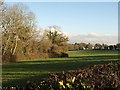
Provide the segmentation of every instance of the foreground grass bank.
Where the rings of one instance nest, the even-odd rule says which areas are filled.
[[[53,73],[65,71],[71,70],[75,70],[87,67],[89,67],[95,64],[106,64],[112,61],[113,62],[119,61],[118,60],[118,51],[114,51],[108,50],[110,51],[104,50],[90,50],[92,51],[86,50],[88,51],[84,50],[86,51],[70,51],[68,52],[69,56],[69,58],[56,58],[38,59],[30,61],[26,60],[27,61],[22,61],[14,63],[7,63],[3,64],[3,73],[2,71],[3,77],[3,86],[14,86],[18,85],[21,86],[25,85],[26,81],[29,80],[34,80],[39,82],[40,80],[47,79],[45,78],[49,75],[47,74]]]

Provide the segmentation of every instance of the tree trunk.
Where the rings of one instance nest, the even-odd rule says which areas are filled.
[[[16,36],[16,40],[14,49],[13,50],[12,55],[14,55],[16,51],[17,46],[18,36]]]

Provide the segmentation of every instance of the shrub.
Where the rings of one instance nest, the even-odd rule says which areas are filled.
[[[61,56],[62,58],[65,57],[69,57],[67,53],[61,52],[60,58]]]
[[[17,60],[17,56],[15,55],[10,54],[12,53],[7,53],[4,55],[2,55],[2,61],[3,63],[8,62],[16,62]]]
[[[37,90],[93,90],[104,89],[102,90],[107,89],[112,89],[119,90],[120,88],[120,62],[116,62],[118,63],[112,63],[100,65],[94,65],[93,67],[84,69],[82,71],[81,69],[79,70],[70,71],[65,73],[65,72],[53,74],[50,74],[49,79],[45,81],[41,81],[39,85],[37,86],[41,87]],[[31,89],[30,89],[28,90],[33,90]]]

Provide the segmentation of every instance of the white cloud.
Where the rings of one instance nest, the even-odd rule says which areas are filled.
[[[99,43],[103,44],[101,43],[110,44],[108,45],[113,44],[119,43],[118,42],[118,36],[114,36],[107,34],[109,35],[101,35],[93,32],[87,35],[79,35],[81,34],[75,35],[71,35],[69,34],[68,38],[69,36],[69,43],[82,42],[96,44],[94,43]]]

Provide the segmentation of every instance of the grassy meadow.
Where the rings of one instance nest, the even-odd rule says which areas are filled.
[[[74,70],[81,69],[87,67],[89,67],[95,64],[102,64],[112,62],[110,61],[114,62],[119,60],[118,57],[118,51],[112,50],[82,50],[78,51],[70,51],[68,52],[69,56],[69,58],[46,58],[42,59],[42,58],[31,60],[26,60],[13,63],[4,63],[2,66],[2,71],[3,79],[2,77],[3,82],[3,86],[17,86],[15,85],[21,86],[25,85],[28,80],[33,80],[38,82],[47,78],[50,73],[61,72],[70,70]]]

